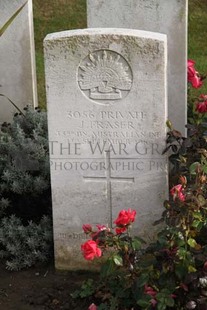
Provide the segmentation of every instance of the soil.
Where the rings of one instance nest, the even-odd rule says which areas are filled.
[[[92,301],[88,300],[88,301],[80,299],[73,299],[70,294],[80,287],[82,282],[88,278],[91,278],[97,275],[82,271],[74,272],[62,272],[55,270],[53,264],[45,266],[37,266],[26,270],[15,272],[6,270],[4,265],[0,263],[0,309],[3,310],[74,310],[87,310]]]

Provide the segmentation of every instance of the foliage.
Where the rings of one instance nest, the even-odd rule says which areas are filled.
[[[26,108],[24,117],[22,114],[16,114],[12,124],[3,123],[0,132],[0,216],[14,214],[21,217],[26,222],[32,219],[38,222],[44,214],[51,214],[51,208],[50,182],[49,169],[49,157],[47,131],[47,119],[46,112],[41,112],[38,108],[35,111],[30,108]]]
[[[24,114],[15,114],[12,124],[3,123],[0,132],[0,256],[5,259],[7,268],[11,270],[18,270],[24,268],[29,267],[38,262],[43,262],[49,259],[52,247],[51,201],[49,167],[49,156],[47,130],[47,114],[38,109],[34,110],[26,106]]]
[[[164,221],[165,224],[159,233],[155,242],[143,247],[143,240],[130,236],[130,228],[135,218],[135,211],[129,210],[122,210],[114,223],[116,228],[112,229],[102,226],[98,226],[98,232],[89,224],[82,226],[85,233],[91,236],[91,240],[84,243],[81,247],[84,258],[88,260],[98,259],[101,253],[109,253],[101,270],[99,283],[90,283],[92,287],[90,289],[94,298],[93,302],[99,305],[92,304],[88,309],[125,310],[148,310],[155,309],[160,310],[177,309],[182,310],[186,309],[207,310],[207,245],[206,241],[207,229],[207,132],[206,128],[207,108],[207,96],[203,94],[194,101],[191,96],[189,102],[190,114],[188,126],[188,136],[184,137],[174,129],[169,121],[167,123],[169,130],[167,137],[167,146],[163,153],[170,152],[170,160],[172,165],[170,199],[164,202],[164,210],[161,218],[156,224]],[[204,82],[205,76],[198,73],[195,68],[195,62],[189,60],[188,75],[188,81],[196,88],[201,88]]]
[[[18,270],[23,268],[27,268],[39,262],[46,262],[51,255],[52,251],[52,228],[51,219],[45,216],[40,220],[39,224],[36,224],[31,221],[25,227],[22,223],[21,219],[13,215],[12,216],[3,218],[0,223],[0,245],[1,243],[0,258],[7,258],[6,264],[6,268],[10,270]]]

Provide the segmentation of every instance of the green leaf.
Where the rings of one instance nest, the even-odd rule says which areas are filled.
[[[165,200],[163,206],[164,204],[164,208],[168,209],[167,210],[171,209],[171,206],[168,200]]]
[[[156,296],[157,301],[158,299],[158,309],[166,309],[167,305],[169,307],[173,307],[175,302],[174,303],[174,299],[171,296],[171,291],[170,291],[167,289],[162,289],[161,292],[159,292]]]
[[[135,251],[140,249],[142,244],[141,241],[135,238],[132,242],[133,251],[134,249]]]
[[[195,239],[191,238],[189,238],[187,242],[190,247],[195,248],[197,245],[197,243]]]
[[[195,267],[191,265],[188,266],[188,271],[189,273],[193,273],[197,271]]]
[[[174,306],[175,302],[173,298],[169,296],[166,300],[166,302],[167,306],[172,307]]]
[[[192,175],[196,175],[199,167],[200,167],[200,163],[199,162],[195,162],[190,166],[189,171],[190,169],[190,174]]]
[[[194,220],[192,224],[192,227],[197,228],[199,227],[200,223],[200,221],[198,220]]]
[[[100,274],[101,278],[103,278],[107,277],[113,273],[114,269],[114,262],[112,257],[112,259],[110,258],[102,265]]]
[[[202,218],[202,213],[201,215],[200,211],[196,212],[194,212],[193,215],[194,218],[201,220]]]
[[[27,3],[29,1],[26,1],[11,17],[9,19],[2,27],[1,29],[0,27],[0,38],[6,30],[16,17]]]
[[[137,303],[139,306],[145,309],[147,309],[148,308],[150,304],[150,300],[148,300],[140,299]]]
[[[172,124],[170,120],[167,120],[166,123],[167,126],[171,131],[173,128]]]
[[[118,266],[123,266],[123,261],[122,257],[118,255],[114,255],[113,258],[114,263]]]
[[[102,303],[98,306],[98,310],[108,310],[109,309],[107,305],[107,304]]]
[[[70,296],[74,299],[81,298],[85,298],[91,296],[95,291],[95,289],[93,285],[93,280],[91,279],[87,279],[89,280],[84,281],[80,289],[77,290],[70,294]]]
[[[201,206],[204,206],[206,203],[206,199],[202,196],[204,195],[198,195],[198,199]]]
[[[188,271],[186,267],[181,265],[177,265],[179,266],[176,266],[175,271],[176,274],[179,279],[183,279],[186,275],[186,274]]]
[[[203,171],[206,175],[207,173],[207,165],[203,166]]]
[[[157,307],[158,310],[165,310],[166,309],[166,305],[162,303],[159,303]]]
[[[148,282],[149,278],[149,274],[143,274],[145,273],[141,274],[137,280],[136,284],[137,284],[138,287],[142,287]]]

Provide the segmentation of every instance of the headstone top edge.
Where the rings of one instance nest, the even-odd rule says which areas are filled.
[[[146,31],[133,29],[121,28],[88,28],[84,29],[70,30],[65,31],[57,32],[49,34],[44,38],[44,42],[57,40],[62,39],[64,39],[77,36],[92,35],[117,35],[124,36],[139,37],[147,39],[151,39],[160,41],[167,42],[167,35],[161,33]]]

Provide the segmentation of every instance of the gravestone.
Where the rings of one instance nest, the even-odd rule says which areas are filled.
[[[29,0],[20,13],[19,13],[0,38],[0,64],[1,68],[0,75],[0,93],[3,94],[13,101],[21,110],[28,104],[33,106],[37,106],[37,98],[36,81],[35,60],[34,41],[33,28],[32,0]],[[0,2],[0,29],[4,24],[25,2],[25,0],[5,0]],[[13,116],[17,111],[7,99],[3,97],[0,97],[0,123],[7,121],[9,122],[12,120]]]
[[[87,0],[87,8],[88,26],[89,28],[98,27],[109,27],[137,29],[148,31],[153,31],[166,34],[168,39],[168,116],[175,128],[185,134],[185,125],[187,121],[187,20],[188,0],[102,0]]]
[[[166,157],[161,154],[165,146],[166,128],[166,64],[167,60],[166,49],[166,36],[159,34],[136,30],[114,29],[86,29],[62,32],[48,35],[44,40],[50,150],[52,195],[53,199],[53,215],[55,256],[56,268],[65,269],[89,268],[90,264],[83,260],[79,245],[87,240],[82,230],[82,225],[89,223],[93,225],[103,224],[111,227],[120,210],[129,208],[137,210],[137,219],[134,225],[134,232],[148,240],[153,238],[155,233],[152,223],[161,216],[163,201],[167,195],[168,190]]]

